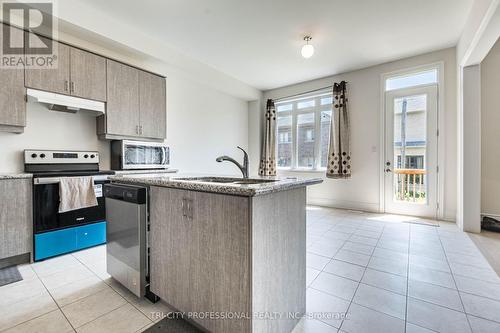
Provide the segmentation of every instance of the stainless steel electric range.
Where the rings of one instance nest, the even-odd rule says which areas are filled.
[[[33,173],[33,206],[34,260],[37,261],[101,244],[106,243],[106,215],[105,202],[102,192],[103,185],[109,183],[108,176],[115,173],[111,171],[99,171],[99,153],[95,151],[64,151],[42,150],[24,150],[24,157],[25,172]],[[75,176],[91,176],[94,181],[94,187],[98,204],[97,206],[59,213],[59,182],[62,177],[73,177]]]

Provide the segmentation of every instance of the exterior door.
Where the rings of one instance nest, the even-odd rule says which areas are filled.
[[[437,213],[437,146],[437,126],[438,122],[437,113],[438,98],[437,85],[424,86],[387,91],[385,105],[386,113],[385,136],[385,163],[384,167],[385,177],[385,212],[390,213],[436,218]]]

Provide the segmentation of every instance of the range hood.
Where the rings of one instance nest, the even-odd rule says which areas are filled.
[[[27,90],[28,102],[40,103],[46,105],[49,110],[56,111],[74,113],[79,111],[97,116],[105,114],[105,103],[97,101],[91,100],[70,96],[47,92],[28,88]]]

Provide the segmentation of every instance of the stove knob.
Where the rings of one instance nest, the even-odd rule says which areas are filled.
[[[95,155],[93,154],[89,157],[94,158],[95,158]]]
[[[40,155],[41,158],[45,158],[46,155],[43,153],[41,154]]]
[[[89,156],[90,155],[86,154],[85,153],[84,158],[88,158]]]
[[[33,158],[36,158],[38,156],[36,155],[38,154],[35,153],[31,154],[32,159]]]

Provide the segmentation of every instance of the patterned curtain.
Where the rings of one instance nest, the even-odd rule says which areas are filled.
[[[274,101],[268,98],[267,103],[265,117],[265,129],[261,160],[260,161],[259,175],[264,176],[276,176],[276,161],[275,157],[276,153],[276,111]]]
[[[333,111],[331,124],[330,141],[328,160],[327,172],[326,176],[329,178],[338,179],[345,179],[351,177],[351,166],[350,141],[349,143],[350,132],[349,117],[347,105],[348,99],[346,93],[346,82],[342,80],[342,82],[334,84],[333,91]]]

